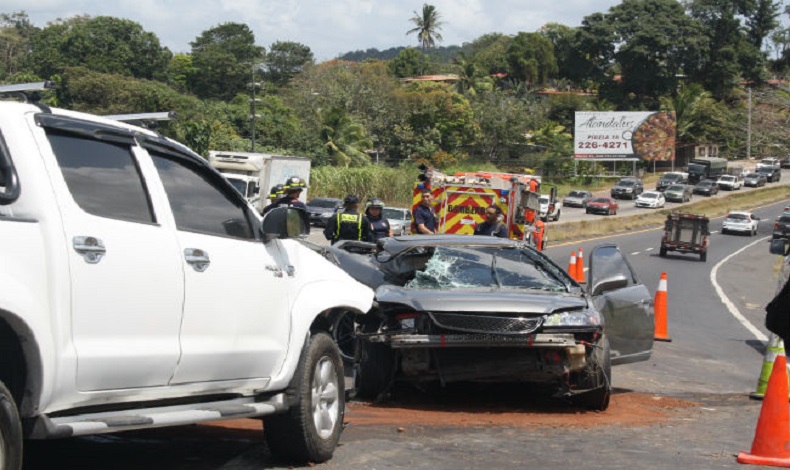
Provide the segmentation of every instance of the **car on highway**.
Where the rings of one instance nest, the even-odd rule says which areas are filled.
[[[790,168],[790,156],[786,156],[788,157],[784,157],[780,160],[780,164],[781,168]]]
[[[556,199],[552,204],[550,195],[541,195],[539,198],[539,216],[544,222],[553,221],[557,221],[560,219],[561,213],[560,205],[558,205]]]
[[[732,191],[735,190],[740,190],[743,184],[743,182],[737,176],[731,175],[722,175],[716,182],[719,189]]]
[[[685,184],[673,184],[666,188],[664,192],[664,196],[666,201],[671,202],[679,202],[683,203],[691,200],[692,196],[693,187],[689,185]]]
[[[760,218],[753,213],[745,211],[730,211],[726,216],[722,224],[722,234],[731,233],[746,233],[752,236],[756,235],[758,230]]]
[[[694,186],[693,190],[693,194],[697,194],[707,196],[712,196],[718,193],[719,189],[715,180],[702,180]]]
[[[381,239],[375,244],[347,240],[323,249],[323,255],[375,292],[375,309],[358,320],[357,341],[360,360],[357,379],[359,397],[374,399],[389,391],[394,381],[425,383],[479,382],[494,383],[524,382],[548,385],[555,396],[568,398],[580,405],[599,410],[607,409],[611,388],[611,365],[648,360],[653,344],[654,323],[651,294],[640,281],[619,248],[614,245],[597,246],[591,251],[586,289],[542,253],[518,241],[491,237],[460,235],[415,235]]]
[[[777,182],[781,180],[781,168],[773,167],[762,167],[756,169],[756,173],[757,172],[765,175],[768,183]]]
[[[619,206],[617,201],[614,198],[601,197],[590,200],[586,208],[586,214],[593,214],[616,215]]]
[[[631,177],[624,177],[619,180],[612,188],[610,191],[610,196],[616,199],[620,198],[625,199],[630,199],[635,200],[644,190],[643,182],[640,179]]]
[[[666,202],[664,194],[658,191],[645,191],[637,197],[634,203],[635,207],[656,208],[663,208]]]
[[[309,218],[310,224],[325,227],[329,218],[339,209],[343,207],[343,199],[320,197],[315,197],[307,202],[306,207]]]
[[[589,201],[593,199],[593,196],[591,192],[586,190],[572,190],[562,201],[562,207],[575,207],[586,208]]]
[[[767,182],[767,178],[765,174],[756,172],[751,172],[744,175],[743,185],[746,187],[763,187]]]
[[[781,238],[790,239],[790,213],[784,213],[775,220],[773,227],[772,238],[775,239]]]
[[[391,230],[395,236],[403,235],[407,235],[411,233],[412,215],[411,210],[406,208],[388,207],[385,206],[382,213],[383,217],[389,221]]]

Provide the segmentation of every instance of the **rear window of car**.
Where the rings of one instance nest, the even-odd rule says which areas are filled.
[[[314,199],[310,201],[306,204],[313,207],[326,208],[331,208],[335,207],[339,204],[339,200],[327,199]]]
[[[682,185],[672,185],[667,188],[667,191],[680,191],[684,190],[684,186]]]
[[[733,213],[727,215],[728,220],[729,219],[736,220],[748,220],[749,217],[747,215],[743,214],[731,214]]]
[[[582,192],[576,191],[571,191],[568,195],[568,197],[583,197],[584,194]]]
[[[780,222],[785,223],[790,223],[790,216],[781,216],[779,220]]]

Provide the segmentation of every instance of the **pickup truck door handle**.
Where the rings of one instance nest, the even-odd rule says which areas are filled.
[[[85,261],[90,264],[97,264],[102,258],[105,253],[106,255],[106,249],[103,243],[100,239],[90,236],[75,236],[73,239],[73,247],[78,253],[82,255]]]
[[[208,267],[210,263],[210,259],[208,253],[200,249],[192,248],[185,248],[184,253],[186,262],[192,265],[193,269],[198,272],[204,272]]]

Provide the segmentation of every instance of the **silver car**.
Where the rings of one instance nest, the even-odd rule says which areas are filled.
[[[389,221],[391,230],[395,236],[407,235],[411,233],[412,216],[411,209],[391,207],[384,207],[382,214],[382,216]]]
[[[562,201],[562,207],[575,207],[586,208],[588,202],[593,199],[593,195],[590,191],[582,190],[572,190]]]
[[[565,271],[541,253],[516,241],[491,237],[460,235],[418,235],[382,239],[376,245],[347,240],[323,249],[324,256],[376,291],[375,315],[359,316],[357,333],[359,358],[358,396],[372,399],[388,391],[393,381],[480,382],[527,382],[551,385],[558,395],[600,411],[607,408],[611,391],[611,365],[648,360],[652,352],[654,322],[651,296],[619,249],[613,245],[596,246],[589,257],[589,282],[585,288],[570,277]]]
[[[693,187],[685,184],[673,184],[666,188],[664,192],[664,196],[666,201],[673,202],[679,202],[684,203],[690,201],[692,197]]]
[[[733,232],[742,233],[746,233],[752,236],[756,235],[759,225],[760,218],[753,213],[742,211],[731,211],[726,216],[722,224],[722,234]]]

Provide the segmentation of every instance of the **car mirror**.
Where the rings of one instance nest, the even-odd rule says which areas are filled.
[[[591,291],[591,295],[596,296],[606,292],[623,288],[628,285],[628,279],[623,275],[617,275],[610,277],[606,278],[599,281],[594,285],[592,287]]]
[[[772,254],[787,256],[790,254],[790,240],[783,238],[771,239],[770,252]]]
[[[264,215],[261,225],[261,231],[264,243],[266,243],[274,239],[294,238],[309,234],[309,225],[306,212],[300,209],[291,207],[278,207],[271,210]]]

